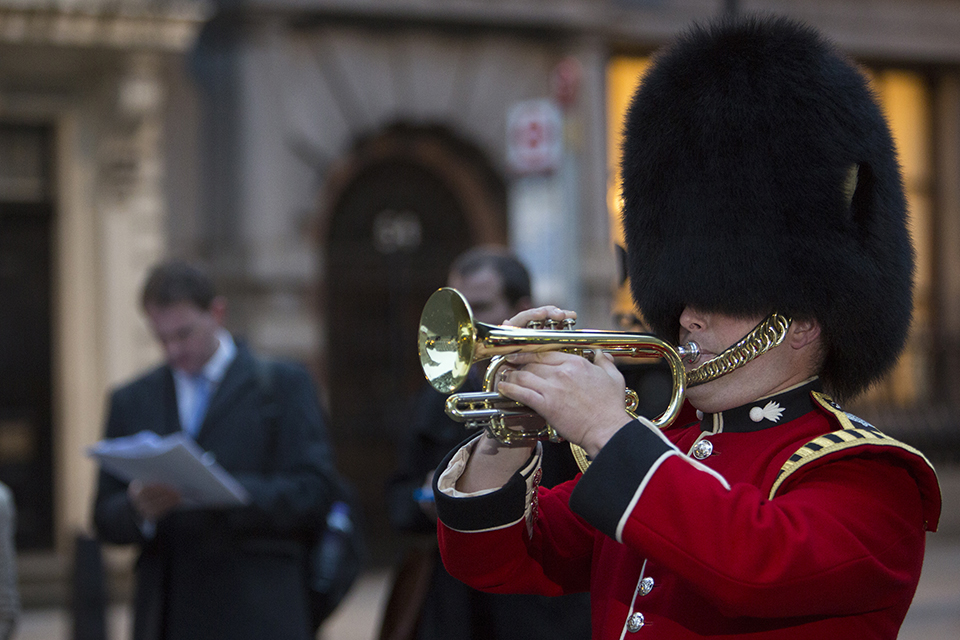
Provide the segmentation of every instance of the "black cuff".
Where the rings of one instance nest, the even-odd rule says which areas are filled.
[[[630,507],[657,460],[674,447],[659,434],[637,421],[633,420],[618,431],[607,443],[593,461],[572,492],[569,503],[571,509],[609,537],[617,539],[617,532],[623,516]]]
[[[527,478],[540,466],[531,464],[529,459],[510,479],[502,488],[479,496],[454,498],[443,493],[438,489],[438,478],[448,467],[452,458],[460,449],[468,444],[466,441],[449,453],[439,465],[432,484],[439,518],[447,527],[459,531],[480,531],[509,525],[523,518],[526,506]]]

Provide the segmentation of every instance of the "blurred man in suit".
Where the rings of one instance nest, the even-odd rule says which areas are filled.
[[[186,263],[175,261],[155,266],[144,286],[141,303],[151,328],[166,357],[165,363],[111,393],[105,435],[112,439],[147,430],[164,435],[184,430],[241,483],[251,497],[248,505],[234,508],[185,508],[183,497],[171,486],[134,480],[128,484],[101,470],[94,514],[99,538],[110,543],[139,545],[133,640],[209,639],[238,640],[306,640],[313,636],[307,598],[305,559],[310,539],[322,523],[334,497],[336,477],[320,405],[310,376],[300,365],[259,360],[224,328],[226,304],[204,272]],[[267,387],[275,398],[264,402]]]

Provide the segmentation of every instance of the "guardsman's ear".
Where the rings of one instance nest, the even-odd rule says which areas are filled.
[[[816,319],[809,319],[805,320],[794,320],[788,332],[787,340],[793,349],[800,349],[816,341],[819,337],[821,333],[821,328]]]

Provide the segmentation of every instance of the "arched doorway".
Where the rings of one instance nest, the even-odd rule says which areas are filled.
[[[325,259],[323,304],[326,341],[326,375],[332,434],[340,469],[358,484],[365,506],[374,549],[384,552],[377,559],[385,559],[393,547],[383,499],[384,484],[395,466],[395,453],[406,426],[410,397],[425,383],[417,355],[416,335],[421,309],[428,296],[445,282],[449,263],[462,251],[477,243],[506,242],[506,199],[504,182],[476,149],[441,128],[395,126],[359,143],[329,183],[329,205],[323,241]]]

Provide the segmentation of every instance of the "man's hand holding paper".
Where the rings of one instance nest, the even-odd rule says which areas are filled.
[[[127,493],[132,505],[142,520],[150,522],[157,522],[170,512],[180,506],[182,499],[180,492],[173,486],[162,483],[145,483],[139,480],[132,480],[129,485]]]
[[[180,507],[214,507],[239,506],[247,503],[249,498],[245,489],[191,438],[181,431],[162,437],[152,432],[142,431],[132,436],[102,440],[89,450],[89,454],[98,459],[105,470],[130,484],[127,491],[128,497],[140,516],[149,521],[155,521],[173,509]]]

